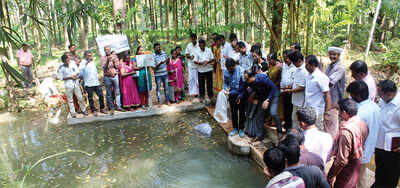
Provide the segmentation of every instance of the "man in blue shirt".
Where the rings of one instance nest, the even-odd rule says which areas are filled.
[[[380,107],[374,102],[369,98],[369,89],[367,84],[362,80],[358,80],[349,84],[346,90],[350,95],[354,101],[358,102],[358,108],[357,115],[363,120],[367,123],[368,129],[368,135],[366,139],[365,143],[363,147],[363,154],[360,160],[360,174],[358,187],[362,188],[367,187],[371,187],[368,184],[368,178],[366,172],[367,166],[370,162],[375,149],[376,144],[379,130],[380,126],[379,125],[379,121]]]
[[[237,100],[239,95],[241,91],[239,90],[244,90],[245,83],[243,79],[243,74],[241,68],[235,64],[234,60],[230,58],[227,58],[225,64],[226,68],[224,72],[224,84],[223,82],[224,89],[224,93],[229,96],[229,103],[231,111],[231,118],[233,127],[233,131],[230,134],[230,136],[234,136],[238,131],[240,137],[244,137],[244,132],[245,110],[245,100]],[[238,112],[239,114],[239,120],[238,117]]]

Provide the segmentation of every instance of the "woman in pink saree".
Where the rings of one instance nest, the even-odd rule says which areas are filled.
[[[135,107],[139,106],[139,95],[137,86],[136,82],[136,78],[133,78],[132,75],[135,74],[135,66],[131,60],[129,52],[125,52],[127,53],[124,53],[124,58],[120,68],[120,77],[122,98],[123,107],[128,108],[128,110],[132,111]]]
[[[167,66],[168,75],[169,85],[173,87],[174,89],[174,93],[175,101],[178,102],[180,97],[180,94],[184,87],[184,83],[183,70],[182,62],[180,58],[178,58],[175,50],[172,50],[171,52],[171,56],[172,56]]]

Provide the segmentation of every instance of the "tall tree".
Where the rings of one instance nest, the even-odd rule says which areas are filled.
[[[282,0],[273,0],[272,9],[273,16],[272,19],[272,31],[275,35],[276,36],[274,40],[274,37],[270,42],[270,47],[272,52],[278,52],[280,49],[280,45],[274,45],[277,44],[281,44],[282,32],[283,17],[284,9],[283,11],[284,5],[284,1]]]
[[[112,0],[113,12],[114,19],[116,19],[115,23],[114,28],[115,31],[122,32],[126,27],[125,21],[126,15],[126,7],[125,9],[126,4],[126,0]]]

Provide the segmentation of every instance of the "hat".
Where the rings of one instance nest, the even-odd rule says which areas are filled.
[[[336,47],[329,47],[328,50],[329,53],[331,51],[341,54],[341,52],[344,50],[342,48]]]

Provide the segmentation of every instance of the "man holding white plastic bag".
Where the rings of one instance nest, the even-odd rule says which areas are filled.
[[[236,65],[233,59],[227,58],[225,63],[226,69],[224,72],[224,84],[223,82],[224,89],[224,93],[229,96],[229,103],[231,111],[231,118],[233,127],[233,131],[230,134],[230,136],[235,136],[238,132],[240,137],[244,137],[245,133],[244,134],[245,111],[245,105],[246,101],[241,101],[238,96],[245,88],[245,83],[243,77],[243,72],[240,67]],[[239,117],[238,115],[239,112]]]

